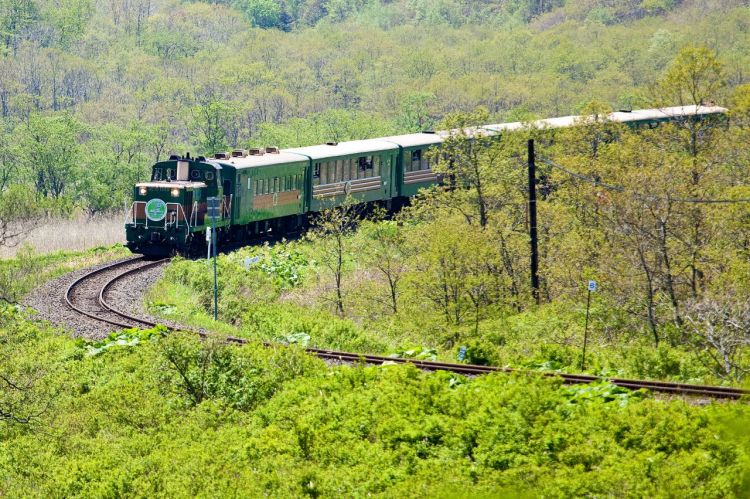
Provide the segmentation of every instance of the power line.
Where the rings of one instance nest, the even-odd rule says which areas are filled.
[[[750,203],[750,198],[728,199],[712,199],[690,198],[675,198],[643,194],[625,187],[606,183],[593,177],[574,172],[546,158],[540,157],[540,161],[569,175],[578,179],[606,189],[621,192],[629,192],[636,197],[648,200],[659,200],[678,203],[709,204],[733,204]]]

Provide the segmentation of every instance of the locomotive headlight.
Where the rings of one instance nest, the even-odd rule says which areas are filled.
[[[178,197],[180,192],[179,189],[175,188],[171,189],[171,196],[174,197]]]
[[[147,188],[144,186],[143,186],[139,188],[139,194],[143,196],[145,196],[147,193]]]

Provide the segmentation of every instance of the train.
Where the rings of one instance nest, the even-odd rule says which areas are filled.
[[[312,215],[341,205],[346,201],[364,205],[381,204],[390,210],[403,205],[420,190],[440,182],[441,178],[433,169],[431,149],[439,146],[453,131],[426,132],[285,149],[274,147],[242,149],[216,153],[210,158],[204,156],[174,155],[153,165],[150,180],[134,185],[133,201],[125,221],[126,246],[134,253],[152,257],[162,257],[176,254],[193,255],[205,250],[207,227],[215,224],[218,244],[245,241],[303,230]],[[712,104],[612,112],[605,119],[633,127],[653,127],[668,121],[705,118],[726,114],[727,109]],[[468,132],[496,136],[530,127],[545,129],[565,128],[589,122],[595,117],[567,116],[526,123],[518,122],[486,125],[473,128]],[[209,200],[213,203],[214,217],[208,218]]]

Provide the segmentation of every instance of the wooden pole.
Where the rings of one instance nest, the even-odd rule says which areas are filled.
[[[538,245],[537,222],[536,182],[534,139],[528,139],[528,193],[529,215],[529,226],[531,253],[530,269],[532,294],[537,304],[540,304],[538,265]]]

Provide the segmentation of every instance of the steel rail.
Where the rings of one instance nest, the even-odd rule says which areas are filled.
[[[135,257],[98,268],[79,277],[69,285],[65,292],[64,299],[67,306],[74,311],[80,314],[95,320],[119,327],[126,328],[132,328],[137,326],[102,316],[92,311],[86,310],[74,304],[73,299],[74,291],[87,280],[102,273],[136,262],[145,260],[143,257]],[[107,281],[98,296],[99,303],[106,312],[111,312],[118,316],[153,328],[155,325],[150,322],[115,311],[104,305],[102,301],[102,292],[116,281],[122,276],[134,272],[149,268],[156,263],[162,263],[167,260],[156,262],[151,262],[127,271]]]
[[[600,382],[608,382],[617,386],[634,390],[644,389],[650,391],[671,394],[735,400],[750,396],[750,391],[737,388],[669,382],[597,376],[584,374],[570,374],[558,372],[541,372],[504,367],[449,363],[445,362],[383,356],[314,348],[306,348],[307,352],[325,360],[359,364],[383,365],[394,364],[410,364],[422,370],[431,371],[445,371],[468,376],[476,376],[494,373],[510,373],[532,375],[550,378],[561,378],[564,384],[570,385]],[[142,318],[135,317],[118,309],[106,300],[107,291],[119,280],[126,276],[132,275],[167,262],[167,259],[152,262],[124,271],[106,282],[100,290],[98,300],[103,309],[127,320],[155,328],[156,323]],[[130,328],[134,326],[98,316],[74,306],[70,299],[71,290],[87,278],[113,268],[131,263],[140,258],[135,258],[98,269],[83,276],[70,285],[66,293],[66,301],[72,309],[94,319],[125,328]],[[244,338],[229,336],[223,339],[229,343],[239,345],[249,344],[255,342]],[[208,333],[183,328],[183,330],[207,339]],[[278,344],[263,342],[266,347],[278,346]]]
[[[147,263],[141,266],[130,269],[117,275],[105,283],[100,290],[98,297],[99,304],[106,310],[131,321],[143,324],[149,327],[155,327],[156,323],[126,313],[111,305],[106,299],[106,294],[115,283],[124,277],[135,274],[166,263],[170,260],[168,258],[163,259]]]

